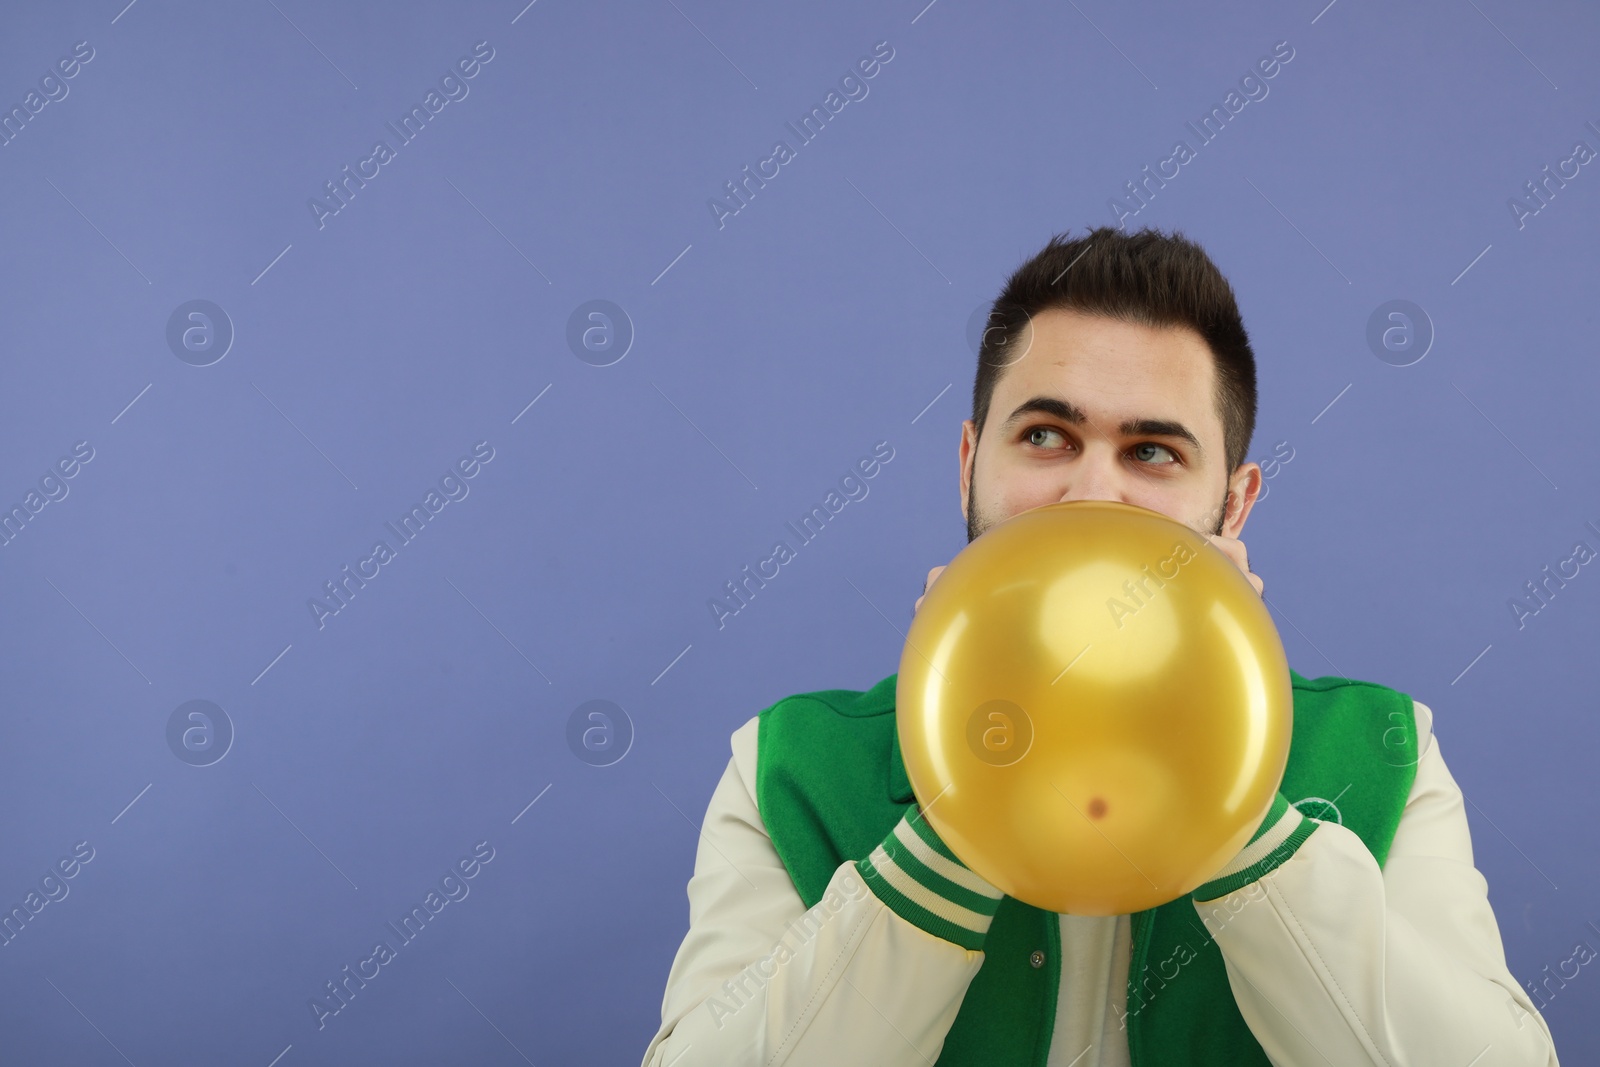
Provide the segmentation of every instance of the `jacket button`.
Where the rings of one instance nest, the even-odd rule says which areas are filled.
[[[1036,969],[1040,968],[1044,965],[1045,959],[1045,953],[1041,950],[1034,950],[1029,957],[1029,961],[1032,967]]]

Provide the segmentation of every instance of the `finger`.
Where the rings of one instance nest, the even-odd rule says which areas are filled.
[[[1243,542],[1232,538],[1225,538],[1218,535],[1208,535],[1212,543],[1237,564],[1248,570],[1248,563],[1247,554]]]
[[[1256,588],[1258,593],[1262,593],[1264,586],[1260,578],[1250,570],[1247,551],[1242,541],[1235,539],[1223,539],[1209,534],[1212,540],[1246,576]]]
[[[926,578],[923,593],[918,597],[914,603],[913,614],[918,610],[928,590],[941,572],[945,569],[945,565],[931,568]]]

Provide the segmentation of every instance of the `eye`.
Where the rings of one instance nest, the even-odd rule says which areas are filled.
[[[1164,445],[1153,442],[1144,442],[1134,448],[1135,453],[1148,448],[1159,449],[1169,454],[1172,458],[1171,462],[1178,462],[1177,454],[1171,449]],[[1165,464],[1156,464],[1159,465],[1167,465]]]
[[[1060,431],[1048,426],[1033,426],[1025,432],[1024,437],[1030,443],[1040,447],[1048,447],[1043,445],[1036,439],[1036,435],[1043,434],[1054,434],[1058,437],[1062,436]]]

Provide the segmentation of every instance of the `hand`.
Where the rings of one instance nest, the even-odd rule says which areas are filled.
[[[1248,579],[1259,595],[1264,596],[1264,581],[1250,570],[1246,548],[1241,540],[1224,535],[1214,535],[1208,534],[1207,539],[1234,562]]]
[[[928,590],[939,575],[947,567],[943,566],[938,566],[931,569],[925,581],[924,593],[916,599],[914,606],[914,613],[918,610]]]

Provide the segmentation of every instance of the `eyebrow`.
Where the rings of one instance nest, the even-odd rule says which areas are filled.
[[[1020,404],[998,428],[1003,432],[1030,414],[1046,414],[1075,426],[1085,426],[1088,420],[1083,410],[1071,402],[1054,397],[1041,395],[1032,397]],[[1174,438],[1186,441],[1198,456],[1205,456],[1205,451],[1196,435],[1179,421],[1142,417],[1124,419],[1118,426],[1118,432],[1123,436],[1153,436]]]

